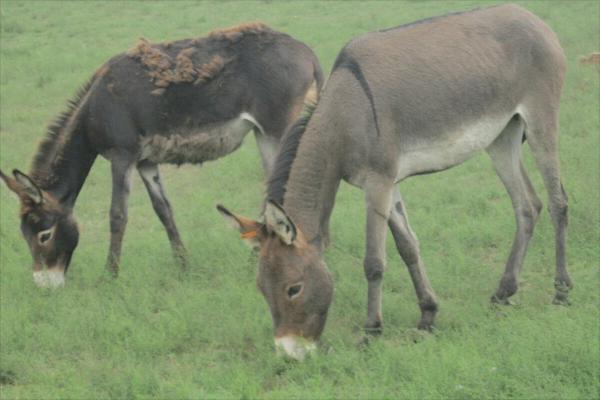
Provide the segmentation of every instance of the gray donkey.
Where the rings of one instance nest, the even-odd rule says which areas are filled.
[[[314,347],[324,327],[334,288],[321,254],[328,240],[328,225],[337,190],[342,179],[364,190],[367,207],[365,273],[368,284],[368,304],[367,333],[377,334],[382,331],[381,286],[384,271],[386,228],[391,230],[399,253],[407,266],[415,288],[421,312],[420,329],[431,329],[438,307],[438,301],[428,279],[416,237],[408,222],[406,210],[396,184],[408,177],[448,169],[465,161],[485,149],[512,201],[518,226],[506,268],[492,301],[505,304],[517,290],[519,272],[542,205],[523,167],[521,149],[526,137],[549,194],[549,209],[555,229],[556,258],[555,303],[566,303],[568,291],[572,288],[565,261],[565,231],[567,224],[567,197],[560,180],[558,149],[558,111],[566,64],[563,52],[555,34],[543,21],[519,6],[503,5],[428,19],[395,28],[369,33],[352,40],[342,49],[316,108],[312,114],[298,121],[285,135],[268,187],[264,223],[237,216],[220,205],[218,210],[242,232],[242,237],[260,247],[259,287],[269,305],[273,319],[276,345],[292,357],[301,358]]]
[[[78,230],[71,210],[97,155],[110,159],[112,175],[112,201],[110,211],[110,244],[107,265],[115,276],[118,271],[121,247],[127,219],[127,205],[132,171],[137,169],[145,185],[156,213],[165,227],[174,252],[183,262],[185,252],[159,175],[158,164],[201,163],[227,155],[238,148],[249,131],[254,130],[265,170],[270,170],[281,138],[287,127],[297,118],[305,103],[315,102],[323,82],[323,77],[317,58],[307,46],[285,34],[274,31],[259,22],[211,32],[207,37],[157,44],[142,40],[133,48],[112,58],[97,71],[63,115],[51,126],[34,159],[30,176],[15,170],[12,177],[0,172],[0,176],[11,190],[19,195],[21,202],[21,229],[33,255],[33,277],[40,286],[56,286],[64,283],[65,274],[78,241]]]

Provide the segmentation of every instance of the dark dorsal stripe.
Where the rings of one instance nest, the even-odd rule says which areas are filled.
[[[344,48],[337,58],[332,69],[332,73],[339,68],[344,68],[350,71],[359,83],[369,101],[373,115],[377,136],[379,136],[380,132],[376,110],[374,104],[374,98],[370,87],[358,63]]]
[[[68,143],[70,138],[64,136],[70,134],[64,129],[73,115],[80,107],[83,99],[90,89],[95,80],[95,76],[82,86],[78,91],[75,97],[68,101],[68,108],[49,126],[45,137],[40,143],[36,154],[33,159],[30,175],[34,182],[44,188],[52,184],[53,176],[52,169],[61,156],[61,152]]]
[[[316,106],[306,106],[306,111],[305,115],[301,117],[292,125],[288,129],[282,139],[279,151],[272,171],[267,182],[267,199],[272,200],[281,205],[283,204],[286,188],[293,162],[297,154],[297,150],[299,146],[301,139],[312,116]]]

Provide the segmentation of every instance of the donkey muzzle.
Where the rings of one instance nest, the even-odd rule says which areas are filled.
[[[33,273],[33,278],[36,285],[41,288],[56,288],[64,286],[65,282],[65,274],[63,269],[54,268],[50,269],[35,271]]]
[[[288,335],[276,338],[275,339],[275,345],[278,356],[286,356],[299,361],[303,361],[306,356],[316,350],[316,344],[314,341],[295,335]]]

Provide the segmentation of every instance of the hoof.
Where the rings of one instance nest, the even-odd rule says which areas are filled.
[[[513,279],[504,277],[500,282],[499,286],[496,292],[492,297],[491,301],[493,303],[507,305],[513,305],[508,299],[516,293],[518,289],[518,285],[516,279]]]
[[[416,344],[422,342],[428,338],[433,334],[433,331],[431,326],[429,330],[420,329],[422,328],[414,329],[415,328],[410,329],[404,334],[409,341]]]
[[[563,292],[557,291],[554,298],[551,304],[565,306],[569,306],[571,303],[568,298],[568,292]]]
[[[429,309],[425,309],[424,310],[422,306],[422,311],[421,318],[417,326],[418,329],[423,331],[432,332],[435,318],[437,311],[437,306],[434,302],[434,306]]]
[[[360,348],[367,348],[370,344],[373,339],[373,336],[368,335],[364,335],[358,340],[357,345]]]
[[[186,258],[177,257],[175,260],[176,264],[181,271],[185,272],[189,271],[190,267],[190,265],[188,259]]]
[[[496,294],[491,297],[491,303],[494,304],[511,306],[515,306],[516,304],[507,297],[502,298]]]
[[[419,306],[421,311],[421,318],[417,326],[419,330],[430,332],[432,331],[434,322],[438,309],[439,308],[434,296],[427,298],[424,302],[420,302]]]
[[[184,250],[178,249],[180,250],[175,250],[173,254],[175,261],[177,265],[181,270],[186,271],[189,269],[189,258],[186,251]]]
[[[378,321],[374,323],[367,323],[364,328],[365,334],[368,336],[376,337],[381,335],[383,331],[383,327],[382,322]]]
[[[106,269],[107,275],[111,278],[115,279],[118,278],[119,271],[118,268],[115,268],[111,266],[107,266]]]
[[[372,337],[377,337],[382,335],[383,331],[384,330],[380,327],[378,328],[366,328],[364,329],[365,335]]]
[[[433,332],[434,326],[433,328],[433,323],[430,321],[424,321],[423,319],[418,323],[417,328],[418,330],[428,332],[430,333]]]
[[[554,305],[566,306],[570,306],[571,304],[571,302],[567,299],[569,298],[562,298],[557,295],[556,295],[553,300],[552,303]]]
[[[569,292],[573,287],[572,282],[555,281],[555,285],[556,293],[554,298],[551,304],[567,306],[570,305],[570,301],[568,300],[568,296]]]

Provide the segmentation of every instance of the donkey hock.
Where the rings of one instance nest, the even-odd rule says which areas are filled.
[[[72,208],[98,153],[111,161],[112,199],[110,210],[110,243],[107,265],[115,276],[118,271],[121,247],[127,221],[127,208],[131,174],[137,169],[145,185],[155,211],[165,228],[175,254],[183,261],[185,251],[159,174],[158,163],[201,163],[225,156],[238,148],[249,131],[254,130],[265,172],[271,169],[278,143],[286,128],[299,114],[304,105],[315,102],[323,82],[322,72],[315,56],[308,47],[285,34],[274,31],[259,22],[213,32],[206,37],[159,44],[142,40],[132,49],[111,59],[99,69],[71,103],[69,109],[51,126],[34,159],[30,175],[16,171],[13,178],[2,173],[2,180],[20,196],[22,229],[34,259],[35,282],[46,287],[62,284],[71,256],[77,244],[78,231],[72,215]]]
[[[554,224],[556,252],[555,303],[565,303],[572,284],[566,269],[565,250],[565,231],[567,223],[567,198],[560,180],[558,153],[558,110],[565,69],[565,58],[555,34],[536,16],[516,5],[505,5],[429,19],[399,27],[366,34],[349,42],[340,53],[313,115],[297,122],[284,137],[268,186],[264,225],[235,216],[238,228],[243,231],[258,226],[260,234],[256,243],[260,248],[259,282],[272,313],[276,336],[315,338],[322,330],[330,300],[331,282],[322,258],[322,250],[328,241],[328,225],[338,186],[342,179],[364,190],[366,201],[366,250],[364,269],[368,287],[366,332],[376,334],[382,332],[381,287],[385,266],[386,229],[391,230],[397,249],[407,266],[417,295],[421,312],[420,329],[431,329],[438,308],[436,296],[427,276],[416,237],[409,224],[406,209],[396,184],[407,177],[447,169],[464,162],[483,149],[487,152],[512,201],[516,219],[516,233],[504,273],[492,301],[504,304],[516,292],[519,272],[542,205],[525,171],[521,158],[523,138],[527,139],[549,195],[550,213]],[[290,355],[301,354],[297,346],[288,346]],[[293,294],[298,291],[300,301],[294,301]]]

